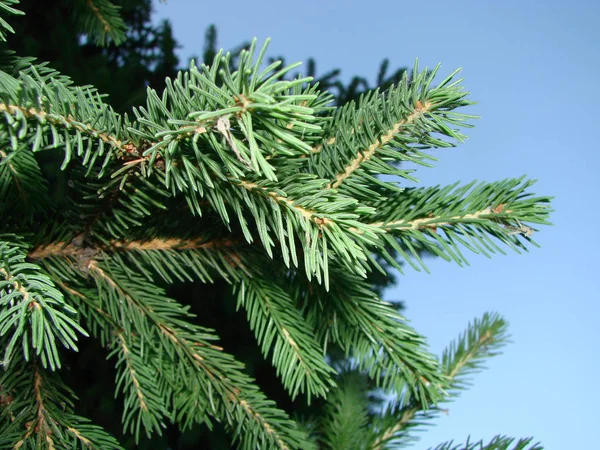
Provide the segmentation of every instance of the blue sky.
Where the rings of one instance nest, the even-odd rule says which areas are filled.
[[[411,2],[398,0],[369,2],[326,0],[248,2],[236,0],[215,2],[169,0],[167,4],[155,3],[156,17],[171,20],[182,58],[201,54],[207,25],[216,23],[221,47],[229,49],[250,38],[272,38],[269,55],[283,55],[288,63],[315,57],[319,74],[340,67],[347,78],[357,73],[374,80],[381,60],[390,57],[391,67],[412,66],[415,57],[430,68],[441,61],[443,76],[460,67],[472,99],[478,102],[468,112],[481,116],[466,143],[454,149],[436,150],[439,161],[433,169],[420,169],[417,175],[423,185],[448,184],[457,181],[493,181],[525,174],[540,181],[532,188],[538,194],[555,196],[552,227],[544,227],[534,237],[542,248],[533,247],[529,253],[470,258],[471,267],[462,268],[442,260],[429,260],[430,274],[416,272],[409,268],[385,298],[406,300],[406,314],[415,328],[427,337],[436,354],[474,318],[486,311],[499,311],[510,323],[512,341],[501,356],[489,361],[488,370],[474,376],[474,386],[449,407],[449,415],[441,417],[414,447],[426,449],[447,440],[464,441],[468,437],[488,439],[498,433],[518,437],[533,436],[549,449],[592,448],[600,442],[600,389],[598,381],[599,361],[599,306],[596,228],[600,218],[600,186],[597,130],[600,95],[598,90],[600,35],[600,3],[589,1],[480,0]]]

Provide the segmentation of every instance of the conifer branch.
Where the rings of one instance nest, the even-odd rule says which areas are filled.
[[[343,172],[338,174],[332,182],[328,185],[328,189],[336,189],[341,185],[344,180],[361,167],[362,163],[371,159],[376,152],[391,141],[396,135],[400,133],[403,128],[411,124],[418,119],[434,109],[436,106],[427,100],[424,104],[419,100],[411,113],[405,118],[398,122],[384,134],[379,137],[377,141],[373,143],[366,149],[360,150],[356,158],[352,160],[348,166],[346,166]]]
[[[211,240],[204,237],[199,237],[191,239],[185,239],[172,237],[168,238],[158,238],[146,240],[111,240],[106,244],[101,243],[95,247],[84,246],[76,244],[72,241],[54,242],[42,245],[35,248],[26,255],[28,259],[33,260],[59,256],[65,256],[78,257],[91,254],[96,254],[100,251],[146,251],[185,250],[225,248],[230,248],[240,243],[229,238],[213,239]]]
[[[56,375],[45,371],[35,362],[27,364],[21,359],[18,364],[11,367],[0,378],[0,390],[10,392],[10,400],[4,403],[2,410],[3,421],[7,421],[0,436],[0,447],[13,449],[30,448],[52,450],[65,447],[77,449],[81,448],[93,450],[123,450],[116,440],[98,426],[90,425],[89,421],[72,413],[74,395],[62,383]]]
[[[5,221],[15,223],[32,222],[43,214],[48,212],[50,201],[44,177],[32,153],[22,151],[15,153],[10,153],[4,150],[0,150],[0,180],[6,180],[0,189],[3,202],[2,209],[9,214]]]
[[[337,139],[335,136],[331,136],[322,142],[316,145],[311,148],[311,153],[314,154],[318,153],[322,150],[324,145],[333,145],[336,143]],[[304,155],[300,156],[305,158],[309,155]]]
[[[451,74],[436,87],[430,87],[440,66],[431,71],[419,71],[415,63],[412,80],[405,74],[400,82],[383,93],[372,91],[362,96],[357,104],[352,102],[337,110],[328,129],[330,136],[313,148],[307,168],[330,180],[328,188],[339,189],[368,204],[374,200],[385,197],[385,191],[399,191],[395,184],[378,179],[376,175],[391,175],[416,180],[410,175],[411,171],[398,168],[395,163],[409,161],[425,166],[431,166],[426,160],[436,160],[422,151],[428,148],[450,147],[456,145],[441,138],[448,137],[455,141],[462,141],[465,137],[457,130],[449,127],[454,125],[469,126],[468,121],[474,117],[455,112],[457,108],[471,104],[465,99],[466,93],[452,79],[456,73]]]
[[[54,448],[54,444],[51,436],[52,432],[47,421],[46,416],[47,412],[44,403],[41,390],[42,379],[38,368],[34,365],[33,372],[33,393],[36,405],[37,405],[35,419],[26,424],[26,432],[15,446],[15,449],[22,447],[25,441],[34,433],[40,436],[39,440],[42,442],[46,442],[50,449]]]
[[[408,229],[417,230],[425,228],[429,228],[435,231],[438,227],[451,226],[465,222],[472,222],[478,219],[492,219],[493,221],[494,216],[505,218],[507,214],[511,214],[510,210],[504,211],[493,211],[489,206],[484,209],[471,213],[449,217],[443,216],[434,216],[410,220],[401,220],[389,222],[374,222],[369,225],[389,231],[400,229]],[[506,213],[501,215],[502,212]]]
[[[230,356],[208,345],[204,339],[191,328],[191,332],[182,330],[177,324],[176,314],[171,320],[158,312],[171,304],[173,311],[180,315],[184,312],[171,300],[165,305],[156,304],[153,306],[147,302],[152,299],[146,294],[143,298],[125,290],[121,280],[110,274],[95,261],[90,261],[87,268],[97,281],[110,287],[118,298],[125,300],[129,308],[129,314],[134,313],[139,314],[142,319],[152,325],[150,332],[157,337],[164,351],[156,350],[158,354],[171,355],[172,364],[179,365],[191,376],[183,386],[181,381],[172,380],[169,384],[180,387],[184,399],[194,392],[206,392],[206,386],[192,389],[194,382],[204,386],[208,381],[211,386],[209,398],[204,399],[205,404],[212,405],[213,413],[228,421],[229,426],[233,428],[240,424],[246,435],[238,434],[239,438],[247,440],[262,439],[276,443],[281,448],[299,448],[295,428],[284,413],[272,407],[248,377],[244,375],[239,364]],[[148,344],[155,342],[154,338],[145,339],[143,329],[136,330]],[[167,371],[156,372],[159,377],[168,376]],[[170,392],[169,397],[177,397],[178,392]],[[262,427],[261,434],[251,426]],[[199,410],[195,409],[186,414],[198,414]],[[125,323],[121,323],[126,330],[129,326]],[[233,423],[232,413],[237,418]],[[131,316],[119,314],[125,318]],[[286,430],[286,435],[282,434],[282,430]],[[222,394],[224,398],[214,394]]]
[[[550,199],[546,197],[533,197],[525,191],[534,183],[520,178],[491,183],[471,183],[458,187],[458,183],[443,187],[408,189],[373,204],[377,211],[372,217],[379,220],[369,225],[386,231],[383,240],[409,263],[414,269],[419,270],[412,259],[416,260],[427,270],[418,253],[426,251],[448,260],[453,260],[459,264],[467,264],[466,258],[462,255],[461,248],[488,256],[494,252],[505,253],[490,237],[516,251],[526,248],[522,241],[533,242],[531,237],[535,231],[529,224],[549,224],[547,220],[551,210],[548,205]],[[401,270],[393,257],[384,253],[385,259]]]
[[[183,349],[186,355],[199,367],[200,367],[213,386],[219,390],[223,390],[231,405],[225,405],[228,407],[233,406],[234,408],[241,407],[249,419],[259,426],[263,428],[265,433],[276,443],[278,448],[288,450],[293,447],[286,445],[286,440],[263,413],[247,399],[242,396],[242,392],[250,390],[246,387],[237,386],[215,367],[210,359],[205,357],[199,352],[192,350],[195,348],[202,347],[205,345],[195,345],[191,341],[181,338],[175,330],[163,325],[159,325],[161,330],[174,344]],[[270,407],[270,413],[276,416],[277,411]],[[231,422],[228,425],[233,428],[239,424]],[[261,395],[254,394],[255,399],[260,401]],[[245,378],[239,374],[234,374],[234,378]],[[240,436],[240,440],[246,437]],[[216,348],[214,345],[210,348]]]
[[[4,20],[4,14],[15,15],[21,15],[25,14],[21,11],[12,7],[12,5],[15,5],[19,3],[19,0],[0,0],[0,41],[6,41],[6,33],[14,33],[14,30],[6,20]]]
[[[332,221],[326,217],[318,217],[320,216],[316,211],[310,210],[301,206],[294,200],[283,196],[274,192],[269,191],[265,188],[257,185],[257,184],[246,181],[240,181],[240,185],[250,191],[256,191],[260,192],[276,201],[277,203],[285,205],[289,209],[296,211],[299,215],[321,227],[330,225]]]
[[[364,378],[355,372],[350,371],[342,374],[338,387],[328,396],[324,411],[323,423],[321,427],[323,431],[321,440],[324,448],[332,450],[341,449],[365,449],[365,437],[368,436],[368,431],[370,419],[368,399],[367,400],[368,390]]]
[[[370,450],[383,450],[384,446],[396,435],[407,427],[408,423],[412,420],[417,412],[421,411],[421,407],[414,405],[403,410],[397,423],[390,427],[382,431],[380,431],[378,436],[370,447]]]
[[[43,261],[56,258],[68,258],[85,269],[90,261],[98,257],[111,258],[127,273],[133,266],[151,282],[157,273],[166,281],[172,283],[174,278],[184,281],[200,280],[209,283],[216,275],[229,282],[238,281],[240,277],[251,273],[252,261],[258,257],[257,251],[244,242],[242,238],[201,236],[189,238],[160,237],[125,240],[101,240],[95,243],[83,241],[83,233],[72,239],[47,243],[34,247],[27,259]]]
[[[125,40],[127,28],[119,12],[120,7],[116,6],[107,0],[76,0],[75,7],[75,18],[83,32],[90,34],[96,40],[96,44],[102,46],[107,45],[111,39],[117,46]]]
[[[430,450],[543,450],[543,447],[538,443],[533,443],[533,438],[517,439],[499,435],[493,438],[489,443],[485,444],[483,440],[477,441],[471,441],[469,438],[465,444],[456,444],[452,441],[441,444]]]
[[[87,0],[87,4],[92,12],[97,17],[98,21],[102,23],[103,28],[105,32],[109,32],[112,27],[110,25],[108,20],[106,19],[98,6],[96,6],[92,0]]]
[[[383,229],[388,232],[399,232],[411,230],[430,230],[437,234],[438,228],[442,229],[445,227],[455,227],[461,224],[478,223],[487,222],[493,224],[499,224],[503,226],[507,235],[514,235],[519,234],[526,237],[530,237],[534,234],[535,230],[528,226],[517,222],[516,226],[512,224],[516,219],[511,219],[512,211],[508,209],[503,210],[504,205],[495,208],[487,207],[478,211],[450,217],[444,216],[433,216],[411,220],[401,220],[389,222],[378,222],[370,223],[371,226]]]
[[[0,240],[0,321],[0,335],[7,338],[4,355],[4,365],[9,366],[16,347],[23,350],[25,360],[30,360],[31,356],[39,357],[43,366],[55,370],[61,366],[55,341],[62,343],[64,347],[77,351],[76,343],[78,333],[87,336],[86,331],[75,321],[76,311],[65,303],[62,293],[55,288],[51,279],[42,272],[38,266],[25,262],[25,250],[22,244],[8,242]]]
[[[446,401],[456,398],[460,392],[468,386],[468,376],[484,368],[481,362],[499,354],[498,349],[508,341],[507,324],[502,317],[496,314],[485,313],[481,319],[477,319],[468,325],[467,330],[463,333],[444,350],[441,363],[443,373],[447,376],[449,381]],[[370,450],[381,450],[386,443],[406,437],[405,432],[409,429],[423,424],[425,420],[431,420],[438,412],[448,412],[432,402],[427,409],[413,401],[402,402],[397,405],[390,405],[380,421],[381,424],[390,424],[383,428],[371,446]]]
[[[87,296],[66,284],[57,277],[54,277],[54,282],[64,290],[68,294],[85,303],[87,308],[83,311],[93,311],[100,315],[102,319],[108,322],[108,326],[113,330],[116,335],[120,335],[123,331],[123,330],[114,318],[106,311],[101,308],[96,304]],[[94,329],[91,325],[89,328]]]
[[[43,124],[50,123],[54,126],[69,129],[73,129],[79,132],[90,136],[123,151],[131,149],[129,147],[124,147],[125,143],[117,138],[101,130],[83,122],[70,114],[61,115],[54,112],[49,107],[47,111],[41,108],[37,109],[32,107],[29,108],[4,102],[0,102],[0,112],[5,112],[16,117],[22,117],[28,119],[33,119]]]
[[[145,396],[140,387],[140,382],[136,376],[136,372],[131,361],[130,356],[131,353],[128,347],[122,332],[119,332],[117,337],[120,342],[120,346],[123,354],[127,370],[129,373],[130,378],[135,388],[135,393],[138,399],[139,406],[143,413],[148,412],[148,407],[145,400]]]
[[[295,307],[294,300],[278,284],[275,279],[270,279],[262,273],[256,273],[254,277],[242,282],[237,288],[238,306],[245,307],[250,325],[256,336],[265,357],[272,353],[272,359],[278,375],[284,379],[284,385],[293,399],[300,393],[305,394],[309,404],[313,396],[325,397],[329,389],[334,386],[332,376],[336,373],[325,361],[322,351],[313,334],[296,326],[303,319],[300,313]],[[263,282],[264,278],[269,279],[269,283]],[[283,377],[285,369],[287,376]]]
[[[5,163],[9,170],[12,174],[18,189],[21,192],[23,192],[23,188],[19,179],[19,173],[16,169],[14,164],[8,160],[8,155],[4,150],[0,149],[0,158],[2,158],[2,160],[7,160],[8,162]]]
[[[117,332],[112,351],[109,356],[117,355],[118,360],[116,365],[117,375],[116,392],[122,391],[126,397],[124,403],[126,407],[123,414],[123,427],[138,436],[141,422],[143,425],[149,438],[154,430],[159,435],[165,426],[163,418],[171,416],[166,408],[167,402],[160,391],[156,389],[156,381],[158,377],[158,371],[148,363],[147,359],[143,355],[143,351],[140,347],[140,338],[123,330]]]
[[[407,397],[413,399],[425,408],[443,398],[448,381],[446,376],[442,374],[434,357],[425,350],[423,341],[405,322],[402,316],[387,303],[380,300],[365,280],[355,275],[335,270],[330,273],[330,289],[327,293],[320,285],[307,285],[299,278],[290,279],[295,294],[301,301],[305,316],[310,323],[314,324],[316,334],[326,348],[329,344],[337,344],[351,356],[360,370],[365,370],[384,389],[396,392],[406,392]]]

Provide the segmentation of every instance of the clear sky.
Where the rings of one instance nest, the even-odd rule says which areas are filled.
[[[457,181],[493,181],[525,174],[540,181],[532,189],[538,194],[555,196],[552,227],[545,227],[533,237],[542,246],[527,253],[470,258],[471,267],[462,268],[442,260],[429,260],[430,275],[409,269],[385,298],[405,300],[412,325],[428,338],[436,354],[472,319],[487,311],[498,311],[509,320],[513,343],[506,346],[504,354],[490,361],[488,370],[474,376],[474,386],[449,407],[449,415],[441,417],[413,448],[426,449],[451,438],[462,443],[468,437],[488,439],[498,433],[518,437],[533,436],[549,449],[600,449],[600,398],[599,375],[600,311],[596,230],[600,217],[600,162],[598,140],[600,96],[597,81],[600,74],[600,3],[593,1],[535,0],[393,1],[312,0],[251,2],[247,0],[211,1],[169,0],[167,4],[156,3],[156,18],[170,18],[176,39],[182,44],[181,58],[202,54],[205,28],[212,23],[218,26],[219,46],[229,50],[250,37],[271,38],[270,56],[283,55],[288,63],[314,57],[320,74],[339,67],[347,78],[357,73],[374,80],[381,60],[390,58],[392,67],[411,66],[416,57],[429,68],[441,61],[443,76],[462,66],[465,85],[476,103],[469,112],[481,116],[474,129],[465,131],[471,138],[458,148],[434,151],[441,161],[432,169],[422,169],[416,174],[423,185],[448,184]]]

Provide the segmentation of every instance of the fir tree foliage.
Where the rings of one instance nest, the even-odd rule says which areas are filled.
[[[233,71],[231,54],[216,53],[211,65],[195,65],[167,80],[163,93],[149,89],[145,105],[135,109],[132,117],[117,113],[92,86],[77,86],[67,77],[32,59],[11,57],[0,72],[0,219],[0,340],[5,351],[0,386],[0,443],[9,448],[121,448],[106,432],[76,414],[74,395],[60,378],[61,354],[77,350],[77,340],[89,334],[101,342],[114,366],[116,393],[123,401],[123,428],[135,436],[160,434],[170,422],[181,426],[224,424],[238,448],[341,448],[384,449],[411,441],[409,431],[428,422],[466,386],[465,379],[506,340],[506,322],[494,313],[473,322],[438,360],[394,306],[380,300],[364,276],[380,269],[379,257],[398,266],[395,255],[415,266],[424,250],[464,265],[464,251],[489,255],[507,248],[522,250],[532,243],[533,225],[547,223],[549,198],[532,196],[527,179],[431,188],[403,188],[395,181],[414,177],[399,164],[408,161],[427,166],[434,162],[427,149],[451,147],[465,138],[461,131],[473,117],[457,110],[470,104],[455,72],[436,82],[438,70],[414,70],[384,91],[374,90],[340,108],[308,77],[288,77],[297,66],[265,61],[267,45],[252,43],[236,57]],[[163,286],[179,279],[207,283],[219,278],[228,282],[265,358],[270,359],[290,397],[326,398],[323,417],[302,424],[292,419],[260,391],[241,363],[218,344],[218,330],[206,329],[188,307],[167,296]],[[95,7],[81,26],[100,42],[120,40],[118,15],[109,2],[84,2]],[[56,202],[38,159],[41,154],[58,160],[68,181],[66,201]],[[395,401],[377,412],[378,401],[362,385],[365,374]],[[326,354],[335,346],[348,356],[344,367],[331,364]],[[499,437],[483,448],[508,449],[513,440]],[[1,14],[16,13],[13,0],[0,0]],[[518,441],[516,449],[526,448],[530,441]],[[9,19],[0,24],[9,33]]]
[[[85,34],[94,39],[97,45],[106,45],[111,41],[118,45],[124,41],[126,28],[125,24],[119,13],[119,7],[107,0],[78,0],[73,2],[73,11],[76,22],[81,33]]]
[[[14,33],[14,29],[10,25],[4,18],[5,16],[10,15],[20,15],[24,13],[19,10],[12,7],[14,5],[18,4],[18,0],[5,0],[0,3],[0,41],[6,41],[6,33]]]
[[[505,436],[495,436],[489,443],[485,444],[483,441],[473,442],[468,441],[464,444],[460,444],[456,445],[450,442],[439,445],[433,450],[540,450],[543,448],[538,443],[532,444],[530,443],[534,440],[530,438],[525,439],[521,439],[515,442],[515,438],[509,438]]]

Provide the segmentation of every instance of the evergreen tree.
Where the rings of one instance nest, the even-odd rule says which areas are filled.
[[[438,69],[421,71],[417,68],[384,91],[374,90],[343,106],[332,107],[332,97],[305,78],[285,78],[296,66],[262,65],[266,50],[253,43],[239,55],[232,71],[232,56],[217,53],[209,66],[194,65],[168,82],[161,95],[149,88],[144,106],[133,110],[133,118],[115,111],[93,87],[81,87],[47,66],[4,52],[0,76],[3,122],[0,132],[0,338],[5,349],[0,387],[0,446],[8,448],[121,448],[116,439],[78,413],[61,367],[66,355],[74,352],[81,336],[91,335],[115,366],[116,392],[123,401],[123,426],[133,436],[160,434],[170,422],[184,429],[196,424],[224,426],[234,444],[242,448],[388,448],[411,440],[410,430],[435,416],[465,385],[465,379],[506,340],[506,322],[494,313],[474,321],[438,360],[427,352],[423,338],[410,328],[394,307],[380,300],[365,277],[381,268],[381,259],[401,270],[398,259],[421,267],[423,250],[463,264],[465,249],[486,254],[502,250],[501,245],[518,250],[533,242],[531,225],[547,223],[549,198],[530,195],[531,181],[523,179],[457,186],[405,189],[376,175],[411,178],[398,164],[408,160],[427,166],[426,148],[451,146],[465,138],[459,130],[472,118],[456,110],[470,103],[454,74],[434,83]],[[218,331],[205,328],[203,298],[190,299],[187,306],[167,296],[163,287],[179,280],[199,283],[224,282],[230,285],[235,308],[245,315],[265,358],[271,361],[290,398],[321,399],[325,405],[319,417],[290,417],[259,389],[239,361],[218,343]],[[124,39],[117,13],[107,1],[82,2],[77,14],[91,40]],[[67,179],[66,196],[57,202],[40,158],[57,158]],[[499,437],[489,444],[442,445],[437,448],[540,448],[529,441]],[[9,30],[16,0],[0,0],[2,38]],[[333,346],[346,354],[342,364],[327,356]],[[395,396],[395,401],[381,408],[381,391]],[[374,392],[364,388],[366,374],[381,389]]]

